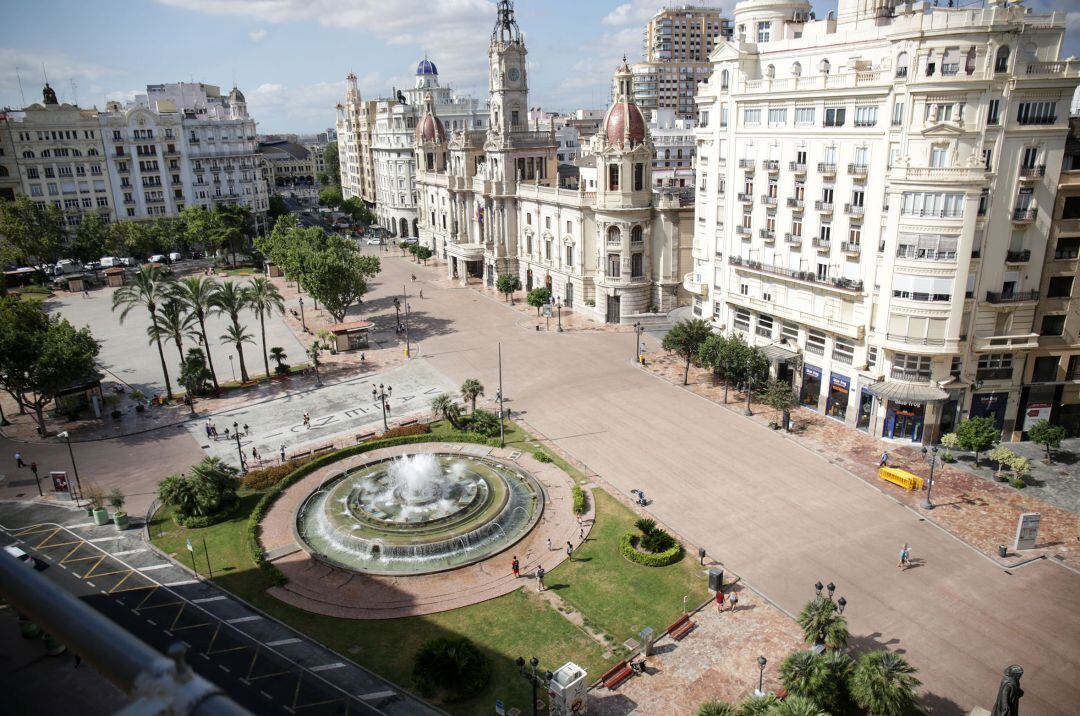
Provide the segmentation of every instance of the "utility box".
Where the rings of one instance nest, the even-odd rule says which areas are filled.
[[[124,269],[119,267],[115,267],[104,270],[108,287],[116,288],[121,287],[124,283]]]
[[[712,591],[717,592],[722,590],[723,584],[724,573],[722,569],[710,569],[708,573],[709,585],[709,589]]]
[[[587,712],[587,693],[588,687],[586,670],[572,662],[568,662],[555,671],[548,685],[550,712],[551,716],[584,716]]]

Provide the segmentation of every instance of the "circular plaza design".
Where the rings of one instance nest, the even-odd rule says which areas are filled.
[[[567,542],[577,547],[591,521],[591,511],[580,524],[572,511],[572,478],[552,463],[540,463],[528,451],[457,443],[425,443],[381,448],[337,460],[300,479],[280,494],[260,522],[259,541],[265,556],[288,578],[286,585],[268,590],[277,599],[311,612],[347,618],[375,619],[427,614],[458,608],[506,594],[524,586],[534,590],[536,568],[552,569],[565,559]],[[516,579],[510,569],[513,557],[519,558],[521,576]]]

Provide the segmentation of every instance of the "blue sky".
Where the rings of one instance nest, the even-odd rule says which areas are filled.
[[[244,92],[261,132],[316,132],[334,124],[334,105],[344,97],[344,75],[354,70],[364,97],[389,96],[392,87],[411,84],[416,62],[426,54],[439,65],[442,82],[478,95],[486,91],[486,49],[494,18],[494,3],[487,0],[43,0],[0,0],[0,106],[23,106],[15,73],[18,68],[27,102],[39,101],[43,66],[61,100],[101,106],[106,99],[124,99],[150,83],[193,80],[229,88],[234,80]],[[517,0],[517,17],[526,37],[531,65],[530,102],[554,111],[605,105],[612,73],[623,53],[634,59],[641,54],[641,33],[648,16],[665,3],[655,0]],[[1065,55],[1080,53],[1075,30],[1067,38]],[[1070,27],[1080,29],[1080,12],[1069,13]],[[835,7],[835,0],[814,4],[819,13]],[[724,0],[717,4],[730,12],[735,0]],[[1049,6],[1049,0],[1034,0],[1028,5]]]

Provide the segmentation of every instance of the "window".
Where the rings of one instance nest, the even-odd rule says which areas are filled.
[[[568,220],[566,223],[566,233],[571,235],[572,231],[572,225],[573,227],[572,221]]]
[[[848,339],[838,337],[834,341],[832,359],[849,365],[853,364],[854,352],[855,347],[853,342]]]
[[[867,354],[867,367],[870,368],[876,366],[878,362],[878,350],[876,346],[869,346]]]
[[[874,106],[862,106],[855,109],[855,126],[860,127],[871,127],[876,125],[877,117],[878,107]]]
[[[1042,321],[1040,333],[1044,336],[1059,336],[1063,334],[1064,327],[1066,316],[1062,314],[1044,316]]]
[[[904,102],[896,102],[893,107],[892,122],[891,122],[893,126],[898,126],[903,123],[904,107]]]
[[[929,380],[931,376],[932,362],[930,356],[921,356],[898,353],[894,355],[893,366],[893,377],[904,377],[925,380]]]
[[[1074,276],[1055,276],[1050,278],[1047,291],[1047,298],[1067,298],[1071,296]]]
[[[1017,119],[1018,123],[1027,125],[1036,124],[1040,125],[1051,124],[1056,121],[1056,103],[1043,101],[1041,102],[1027,102],[1019,103],[1017,113]]]
[[[985,171],[991,171],[993,159],[993,152],[992,148],[986,148],[982,150],[983,163]]]
[[[791,228],[791,233],[793,237],[801,237],[802,235],[803,225],[801,220],[793,220]]]
[[[759,315],[757,319],[756,334],[763,337],[771,339],[772,336],[774,320],[771,316],[763,315]]]
[[[991,99],[988,104],[987,119],[987,124],[992,126],[999,124],[1000,104],[1000,99]]]
[[[1059,236],[1057,240],[1057,244],[1055,248],[1054,259],[1076,259],[1080,253],[1080,236],[1064,237]]]
[[[768,121],[770,126],[786,125],[787,109],[769,109]]]
[[[616,253],[608,254],[608,276],[611,277],[616,278],[620,276],[620,255]]]
[[[639,244],[643,242],[643,228],[639,225],[635,225],[631,230],[631,242],[634,244]]]
[[[725,69],[721,73],[721,89],[724,90],[728,89],[729,85],[729,71]]]
[[[571,267],[573,266],[574,250],[573,246],[566,246],[566,256],[565,260],[566,266]]]
[[[608,168],[608,190],[619,190],[619,166],[616,164],[610,164]]]
[[[944,168],[946,165],[948,150],[946,147],[932,147],[930,153],[930,167],[935,168]]]
[[[760,125],[761,117],[761,109],[753,109],[745,108],[743,117],[744,125],[751,126]]]
[[[1002,73],[1007,71],[1010,52],[1010,48],[1007,46],[1003,46],[998,49],[995,58],[994,73]]]
[[[843,126],[845,123],[845,118],[846,108],[826,108],[825,113],[824,126],[829,127],[834,127]]]
[[[902,196],[902,205],[901,210],[904,215],[917,216],[932,216],[948,218],[963,218],[963,204],[964,194],[956,192],[904,192]]]
[[[809,329],[807,333],[806,347],[805,348],[806,352],[818,355],[824,355],[826,336],[823,332],[813,329]]]
[[[981,355],[978,360],[977,367],[976,378],[983,380],[1006,380],[1011,378],[1012,372],[1013,355],[1010,353],[990,353]]]
[[[757,22],[757,43],[767,43],[770,41],[771,31],[771,22],[767,21]]]
[[[1057,380],[1060,361],[1060,356],[1043,356],[1035,358],[1032,376],[1032,382],[1053,382]]]
[[[799,126],[804,126],[813,125],[815,122],[815,108],[811,107],[795,108],[795,124]]]
[[[642,191],[644,187],[644,163],[635,163],[633,170],[633,191]]]
[[[734,312],[733,323],[734,328],[745,332],[749,332],[750,322],[750,316],[749,312],[739,309]]]
[[[631,254],[631,276],[634,278],[639,278],[644,276],[643,259],[643,254],[639,252]]]
[[[781,326],[781,338],[794,344],[798,342],[799,332],[798,325],[784,322]]]
[[[1022,160],[1021,167],[1030,169],[1037,166],[1038,156],[1038,147],[1028,146],[1023,149]]]
[[[849,232],[848,243],[853,246],[859,246],[861,239],[861,226],[856,225],[849,228]]]
[[[819,229],[819,240],[821,244],[827,246],[831,239],[831,224],[822,224]]]

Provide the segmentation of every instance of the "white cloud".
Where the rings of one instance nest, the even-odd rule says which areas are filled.
[[[602,24],[618,27],[629,25],[635,25],[640,30],[651,17],[662,7],[673,4],[662,0],[632,0],[616,7],[601,20]]]
[[[248,34],[249,39],[254,42],[259,42],[267,36],[267,32],[264,28],[260,28],[253,31]]]
[[[146,94],[145,88],[141,89],[137,89],[107,92],[105,95],[105,101],[116,101],[122,104],[126,104],[134,101],[136,95],[141,94]]]
[[[105,66],[79,60],[63,52],[43,51],[38,52],[12,48],[0,48],[0,105],[7,104],[13,106],[22,105],[18,82],[20,76],[27,105],[42,101],[41,92],[44,82],[41,69],[43,65],[51,86],[56,92],[61,102],[73,102],[76,94],[86,106],[94,103],[86,99],[92,97],[100,98],[98,82],[103,78],[125,73]],[[74,94],[71,85],[73,80],[76,86]]]
[[[249,112],[257,121],[260,132],[268,133],[294,131],[302,127],[326,127],[334,125],[336,104],[343,101],[345,94],[345,81],[321,82],[296,87],[278,83],[265,83],[246,93]]]

